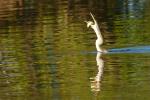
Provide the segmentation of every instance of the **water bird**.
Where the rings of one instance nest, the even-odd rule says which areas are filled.
[[[97,22],[92,13],[90,13],[91,17],[92,17],[93,21],[85,21],[87,24],[88,29],[90,27],[95,31],[97,38],[96,42],[95,43],[96,48],[98,52],[102,52],[103,53],[107,51],[105,49],[104,51],[101,47],[101,46],[103,43],[103,38],[99,27]]]
[[[91,17],[92,17],[93,21],[85,21],[87,24],[88,29],[89,27],[93,29],[95,31],[97,38],[95,43],[97,51],[103,53],[114,53],[112,54],[121,53],[150,53],[150,46],[149,45],[147,46],[139,46],[131,47],[119,48],[115,49],[117,48],[113,49],[110,49],[106,51],[107,50],[102,49],[102,45],[104,40],[103,39],[100,29],[97,22],[92,13],[90,13]]]

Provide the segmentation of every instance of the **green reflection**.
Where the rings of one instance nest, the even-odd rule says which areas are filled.
[[[102,99],[110,100],[119,99],[124,100],[128,99],[137,100],[148,100],[150,91],[149,82],[149,66],[149,54],[129,54],[103,55],[104,64],[103,74],[99,85],[101,91],[93,92],[91,88],[91,78],[95,77],[99,71],[96,60],[96,54],[92,53],[88,51],[96,51],[94,43],[96,38],[95,33],[91,30],[86,28],[85,20],[90,20],[89,12],[92,11],[100,24],[106,41],[104,45],[107,48],[113,48],[140,45],[149,45],[149,30],[150,32],[149,23],[149,9],[148,0],[142,1],[134,2],[122,0],[123,1],[117,0],[98,0],[82,0],[84,1],[76,0],[71,1],[65,0],[66,1],[56,0],[45,0],[41,1],[31,0],[33,1],[25,0],[11,0],[11,2],[7,2],[7,7],[1,1],[0,14],[0,56],[2,56],[0,60],[0,99],[5,100],[72,100],[97,100]]]

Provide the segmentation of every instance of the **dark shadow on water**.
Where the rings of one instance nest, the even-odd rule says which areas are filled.
[[[150,53],[150,46],[137,46],[133,47],[119,48],[109,49],[108,48],[107,53],[104,54],[115,54],[124,53],[122,54],[130,53],[134,53],[132,54],[139,53]],[[82,54],[94,54],[98,52],[96,51],[93,51],[89,52],[82,52]],[[101,52],[100,51],[100,53],[101,53]]]
[[[150,53],[150,46],[137,46],[135,47],[130,47],[124,48],[112,49],[108,50],[108,53],[115,53],[113,54],[118,53]]]

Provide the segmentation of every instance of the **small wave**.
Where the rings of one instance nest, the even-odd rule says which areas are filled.
[[[109,48],[108,53],[150,53],[150,46],[138,46],[134,47],[132,47],[122,48],[110,49]]]

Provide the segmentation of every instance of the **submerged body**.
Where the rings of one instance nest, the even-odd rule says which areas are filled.
[[[102,52],[103,52],[105,51],[101,49],[103,48],[99,47],[103,44],[103,37],[102,36],[97,22],[91,12],[90,14],[92,17],[94,22],[90,21],[87,21],[87,27],[91,27],[95,32],[97,36],[97,39],[95,43],[97,51]]]

